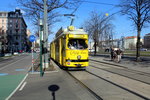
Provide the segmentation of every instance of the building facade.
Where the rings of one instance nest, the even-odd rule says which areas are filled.
[[[124,40],[124,48],[127,49],[136,49],[137,37],[135,36],[128,36],[130,37],[125,37]]]
[[[137,40],[137,36],[128,36],[130,37],[125,37],[124,42],[124,48],[127,49],[131,49],[129,50],[136,49]],[[140,45],[142,48],[143,44],[143,39],[141,39],[140,41]]]
[[[144,47],[146,48],[150,48],[150,33],[149,33],[145,35],[144,38]]]
[[[20,10],[18,9],[14,10],[16,11],[8,12],[8,16],[7,35],[8,43],[7,41],[8,47],[8,51],[13,53],[14,52],[19,52],[26,51],[27,47],[27,26],[25,22],[22,14]]]
[[[8,42],[7,38],[7,34],[8,26],[7,27],[8,23],[8,13],[6,12],[0,12],[0,53],[4,53],[7,52],[7,42]]]
[[[101,41],[102,46],[101,44],[102,48],[102,49],[106,49],[111,47],[115,48],[119,48],[123,50],[126,49],[130,49],[131,50],[136,49],[137,39],[137,37],[135,36],[129,36],[127,37],[122,37],[119,39],[112,40],[110,41]],[[145,45],[150,46],[150,34],[146,36],[147,40],[146,38],[147,41],[147,44]],[[141,41],[141,47],[142,47],[144,43],[143,44],[143,39],[139,40]],[[149,35],[149,39],[148,37]]]

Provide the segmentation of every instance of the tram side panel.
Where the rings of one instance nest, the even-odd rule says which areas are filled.
[[[63,35],[62,40],[62,66],[66,66],[66,35]]]
[[[54,48],[55,50],[54,43],[53,41],[50,45],[50,56],[53,60],[54,58],[55,51]]]
[[[60,38],[59,41],[59,64],[62,65],[62,38]]]
[[[54,42],[56,42],[55,47],[56,47],[55,50],[55,61],[59,63],[59,43],[58,39]]]
[[[61,66],[65,66],[66,52],[66,48],[65,50],[66,46],[66,42],[65,35],[64,35],[60,37],[59,42],[60,46],[59,44],[59,63]]]

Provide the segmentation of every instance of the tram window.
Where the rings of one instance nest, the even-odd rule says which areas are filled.
[[[86,49],[88,47],[86,43],[85,44],[85,40],[81,39],[70,39],[68,45],[69,48],[72,49]]]

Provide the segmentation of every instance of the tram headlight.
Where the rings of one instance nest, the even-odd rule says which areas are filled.
[[[70,65],[70,62],[66,63],[69,65]]]
[[[77,59],[80,60],[81,58],[80,54],[79,56],[78,54]]]

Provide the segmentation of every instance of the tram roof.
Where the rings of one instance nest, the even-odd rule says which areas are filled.
[[[82,29],[77,29],[73,27],[70,27],[74,29],[71,29],[67,28],[63,29],[62,26],[58,31],[55,36],[56,37],[60,36],[62,34],[88,34]]]
[[[63,33],[64,34],[88,34],[82,29],[75,29],[71,31],[67,29],[65,29]]]
[[[76,28],[72,30],[69,30],[69,28],[65,28],[65,29],[61,27],[58,31],[55,36],[55,39],[52,41],[54,41],[59,37],[64,34],[87,34],[87,32],[86,32],[82,29],[76,29]]]

